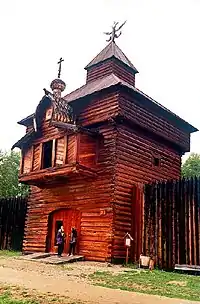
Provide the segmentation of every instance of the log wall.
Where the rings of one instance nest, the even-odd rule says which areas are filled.
[[[101,123],[107,120],[112,116],[118,115],[119,111],[119,92],[117,91],[115,92],[110,92],[106,94],[100,93],[93,97],[82,109],[78,118],[78,121],[81,125],[86,126],[94,124]],[[79,106],[80,108],[81,106],[81,102]]]
[[[96,165],[96,169],[98,173],[97,177],[91,179],[84,176],[76,176],[61,183],[56,182],[52,185],[46,185],[44,189],[33,186],[31,188],[31,193],[28,204],[28,213],[26,222],[25,235],[23,246],[24,252],[45,252],[48,232],[48,218],[50,213],[57,209],[64,208],[74,208],[80,210],[82,214],[81,219],[81,233],[79,237],[79,253],[84,255],[87,260],[98,260],[103,261],[111,259],[112,232],[113,218],[112,205],[114,186],[114,181],[113,177],[114,171],[114,162],[116,151],[116,131],[114,127],[110,126],[101,126],[100,133],[104,136],[104,140],[102,144],[99,148],[98,161]]]
[[[93,137],[87,134],[81,134],[80,137],[80,141],[78,155],[78,160],[80,163],[81,164],[90,167],[94,167],[96,163],[98,160],[98,147],[99,147],[98,143],[99,137]]]
[[[176,179],[180,177],[181,163],[181,155],[175,150],[146,136],[138,130],[134,130],[128,126],[124,125],[117,125],[117,150],[115,174],[114,209],[114,230],[113,253],[113,258],[119,258],[124,257],[125,251],[123,243],[123,237],[126,232],[132,232],[132,190],[134,185],[138,183],[147,183],[151,181],[158,180]],[[154,155],[160,159],[160,166],[156,167],[153,163]]]
[[[27,148],[24,152],[23,150],[22,158],[23,158],[22,160],[22,164],[21,173],[29,173],[32,169],[32,155],[33,149],[29,147],[30,148]]]
[[[190,147],[190,134],[183,131],[183,130],[179,129],[165,119],[145,109],[140,103],[140,105],[129,95],[124,93],[120,95],[120,102],[119,106],[121,115],[125,116],[128,119],[155,134],[159,136],[164,139],[172,142],[183,149],[183,151],[189,151]]]

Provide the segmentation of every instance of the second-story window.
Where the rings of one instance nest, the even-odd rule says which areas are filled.
[[[42,169],[43,169],[47,168],[52,167],[52,155],[53,141],[51,140],[52,141],[48,141],[43,144],[42,159]]]

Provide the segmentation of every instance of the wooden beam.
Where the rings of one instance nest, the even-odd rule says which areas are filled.
[[[21,154],[20,163],[20,174],[23,174],[24,160],[24,155],[23,150],[21,150]]]
[[[32,146],[31,149],[31,161],[30,159],[31,163],[30,170],[32,172],[33,171],[33,167],[34,155],[34,146]]]
[[[39,171],[42,167],[42,165],[43,159],[42,161],[43,155],[43,145],[44,144],[40,143],[39,148]]]
[[[68,137],[67,134],[64,138],[64,149],[63,154],[64,152],[63,157],[63,164],[64,166],[67,162],[68,163],[67,155],[68,145]]]
[[[75,150],[75,159],[77,163],[79,162],[80,150],[80,133],[77,133],[76,135]]]
[[[56,166],[55,165],[55,161],[56,151],[56,139],[53,139],[52,148],[52,167]]]

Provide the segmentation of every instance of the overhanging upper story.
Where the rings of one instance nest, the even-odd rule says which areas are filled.
[[[47,183],[64,178],[77,175],[88,177],[94,177],[96,174],[96,168],[98,152],[98,148],[97,141],[98,137],[96,133],[88,132],[84,129],[73,132],[68,132],[51,127],[47,132],[51,131],[50,135],[45,137],[35,134],[30,141],[26,143],[21,142],[22,155],[20,168],[19,181],[29,184],[36,185]]]

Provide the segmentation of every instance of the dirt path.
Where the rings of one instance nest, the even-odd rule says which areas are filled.
[[[100,287],[90,285],[86,277],[90,273],[92,273],[98,269],[108,271],[108,267],[104,264],[96,263],[91,263],[81,262],[72,264],[62,267],[41,264],[36,262],[32,262],[24,261],[12,258],[6,259],[0,258],[0,283],[12,284],[28,288],[37,290],[44,293],[53,293],[66,296],[74,300],[74,301],[78,300],[84,303],[91,304],[105,303],[106,304],[114,304],[118,303],[123,304],[154,304],[161,303],[159,304],[186,303],[199,303],[197,302],[186,301],[175,299],[162,298],[157,296],[146,295],[118,290],[116,290]],[[112,267],[112,271],[118,272],[123,270],[118,266]]]

